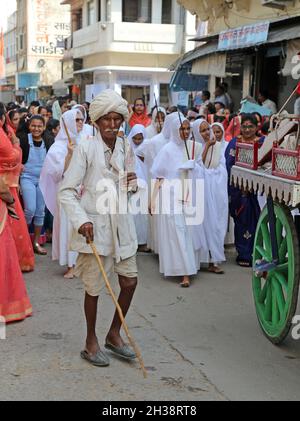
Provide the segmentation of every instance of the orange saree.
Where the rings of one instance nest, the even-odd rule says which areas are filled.
[[[20,265],[22,272],[29,272],[34,270],[34,256],[33,249],[23,211],[18,194],[19,178],[22,168],[22,153],[21,148],[17,145],[13,145],[8,137],[2,128],[0,128],[0,174],[3,178],[10,189],[10,191],[15,200],[15,210],[20,219],[16,220],[9,217],[8,223],[10,224],[13,237],[16,245]]]
[[[26,291],[25,283],[18,263],[18,257],[16,245],[12,234],[6,204],[0,199],[0,316],[4,318],[7,323],[24,319],[32,314],[32,309],[30,301]]]

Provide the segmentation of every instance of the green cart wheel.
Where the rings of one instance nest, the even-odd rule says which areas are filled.
[[[287,206],[274,202],[274,209],[276,225],[276,233],[279,255],[279,263],[275,268],[268,272],[258,273],[253,272],[253,280],[252,285],[257,316],[262,330],[269,340],[275,344],[281,343],[285,338],[289,332],[291,325],[292,319],[295,314],[297,305],[299,285],[300,268],[299,243],[295,225],[291,213]],[[254,245],[253,258],[253,266],[261,260],[272,262],[272,250],[267,205],[262,211],[257,226]]]

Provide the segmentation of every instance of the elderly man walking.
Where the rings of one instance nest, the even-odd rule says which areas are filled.
[[[81,353],[81,357],[96,366],[109,366],[109,360],[107,356],[100,348],[96,334],[96,323],[98,298],[103,285],[103,280],[98,268],[96,259],[88,243],[93,241],[108,275],[113,271],[118,274],[120,288],[119,303],[125,317],[130,306],[137,284],[137,267],[136,262],[137,240],[133,216],[125,212],[119,212],[113,204],[109,212],[102,211],[107,203],[108,192],[112,189],[115,193],[110,194],[118,201],[119,182],[124,186],[124,170],[127,175],[125,179],[126,201],[128,197],[127,188],[132,190],[136,182],[136,175],[129,168],[134,168],[134,163],[128,164],[127,156],[130,155],[130,147],[127,141],[117,137],[120,126],[128,117],[127,102],[118,94],[111,90],[105,90],[93,100],[90,106],[90,117],[94,124],[98,128],[96,136],[84,138],[74,152],[68,169],[65,174],[59,193],[59,199],[74,229],[71,241],[71,249],[78,252],[79,256],[76,265],[75,274],[82,279],[85,289],[85,301],[84,305],[87,328],[87,335],[85,348]],[[105,347],[119,356],[129,359],[133,359],[137,356],[123,341],[120,335],[121,321],[116,311],[105,342]],[[80,185],[83,193],[79,200],[77,191]]]

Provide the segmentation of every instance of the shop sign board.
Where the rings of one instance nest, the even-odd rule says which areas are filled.
[[[269,22],[262,22],[251,25],[249,25],[233,29],[226,31],[222,31],[219,35],[218,50],[232,50],[246,47],[254,45],[263,43],[267,41],[269,29]]]

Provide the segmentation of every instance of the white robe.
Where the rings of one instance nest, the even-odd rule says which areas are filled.
[[[223,152],[223,145],[219,142],[209,149],[205,165],[203,167],[205,183],[204,185],[205,203],[205,208],[203,228],[199,235],[205,235],[202,249],[199,257],[201,262],[209,262],[218,263],[226,260],[224,252],[224,245],[228,222],[228,197],[227,184],[228,180],[225,159]],[[211,158],[211,153],[212,147],[214,152]]]
[[[194,226],[186,224],[186,220],[184,212],[178,214],[174,212],[174,208],[171,207],[171,211],[168,215],[160,213],[156,216],[158,220],[159,268],[161,273],[167,276],[174,276],[195,275],[199,269],[199,263],[197,260],[197,253],[195,248],[193,236]],[[168,180],[182,180],[183,173],[180,169],[181,165],[188,159],[183,141],[179,137],[179,132],[180,122],[177,116],[173,124],[171,139],[162,149],[154,161],[152,168],[152,176],[158,179],[164,179],[164,183]],[[196,161],[201,155],[201,149],[200,145],[196,145]],[[193,148],[193,141],[187,141],[187,144],[190,156]],[[160,190],[160,195],[163,189],[163,185]],[[171,194],[171,204],[173,196]]]
[[[54,143],[50,148],[47,154],[42,171],[39,184],[45,200],[46,206],[54,217],[53,225],[52,246],[52,260],[58,260],[60,265],[71,267],[75,265],[77,259],[78,253],[69,250],[69,244],[71,237],[72,227],[63,209],[59,204],[57,198],[57,194],[63,178],[65,160],[68,150],[67,146],[68,142],[67,136],[62,121],[61,124],[61,129],[56,138]],[[78,142],[78,136],[75,119],[79,110],[75,109],[64,113],[63,117],[71,138],[74,143]]]
[[[145,202],[143,203],[148,204],[148,192],[147,171],[146,166],[139,157],[136,156],[135,167],[135,171],[138,178],[138,183],[139,189],[137,194],[131,197],[131,201],[137,201],[137,195],[139,196],[139,200]],[[134,213],[134,220],[135,224],[138,243],[140,245],[146,245],[148,241],[148,213],[143,213]],[[128,136],[128,139],[133,150],[136,155],[136,149],[140,146],[135,145],[132,138],[138,134],[145,136],[145,130],[144,126],[140,125],[136,125],[132,127],[132,128]],[[146,208],[148,211],[148,206]]]
[[[152,184],[151,181],[151,169],[154,161],[156,157],[161,150],[169,141],[171,130],[172,123],[177,116],[177,113],[172,113],[174,114],[167,115],[162,129],[161,133],[155,135],[154,137],[145,139],[143,143],[136,149],[136,155],[144,158],[144,166],[146,170],[148,183],[148,188],[151,195]],[[149,215],[148,232],[148,241],[147,246],[157,254],[159,254],[158,231],[159,231],[158,220],[156,215]],[[147,136],[147,128],[146,130],[146,138]]]

